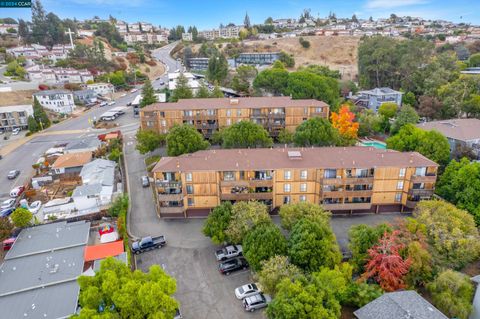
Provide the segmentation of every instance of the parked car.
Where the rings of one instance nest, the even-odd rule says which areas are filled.
[[[241,257],[237,257],[223,262],[218,265],[219,272],[225,275],[229,275],[230,273],[235,271],[248,269],[249,265],[245,258]]]
[[[161,86],[165,85],[165,82],[164,81],[160,81],[159,83]]]
[[[149,237],[145,237],[138,241],[133,242],[132,245],[132,252],[136,254],[139,254],[143,252],[157,248],[159,248],[163,247],[166,243],[165,236],[161,236],[155,237],[147,236]]]
[[[8,172],[7,178],[10,180],[15,179],[20,173],[20,171],[18,170],[12,170]]]
[[[121,97],[125,97],[127,94],[128,93],[125,93],[121,94]]]
[[[11,199],[8,199],[2,202],[0,208],[1,209],[3,210],[4,209],[10,208],[15,206],[16,200],[13,198],[9,198]]]
[[[257,284],[255,283],[251,283],[242,286],[235,289],[235,295],[237,299],[243,299],[250,296],[255,295],[261,292],[261,290]]]
[[[258,293],[258,294],[248,297],[243,300],[244,307],[246,311],[248,311],[252,312],[258,309],[260,309],[266,307],[271,301],[271,297],[267,295],[261,294],[263,293]]]
[[[174,318],[175,319],[183,319],[183,317],[179,309],[177,307],[176,312]]]
[[[111,102],[108,102],[109,107],[110,106],[115,104],[117,102],[113,101],[109,101]]]
[[[12,135],[18,135],[20,133],[21,129],[19,128],[14,128],[12,131]]]
[[[240,256],[243,254],[243,249],[241,245],[230,245],[216,251],[215,254],[218,261],[223,261],[227,259],[235,257]]]
[[[19,196],[24,192],[25,188],[24,186],[18,186],[13,189],[12,189],[10,193],[10,197],[14,198]]]
[[[131,90],[130,93],[134,93],[138,91],[139,90],[135,88]]]
[[[103,107],[108,105],[108,102],[104,101],[100,103],[99,106],[102,107]]]
[[[13,207],[9,207],[11,208],[8,208],[0,210],[0,217],[6,217],[13,213],[15,210],[15,208]]]
[[[142,187],[149,187],[150,183],[148,176],[143,176],[141,177]]]
[[[5,239],[2,243],[4,252],[5,251],[11,250],[10,249],[13,245],[15,241],[16,237],[11,237],[7,239]]]
[[[33,214],[37,214],[39,211],[42,205],[41,201],[35,201],[30,204],[28,210]]]

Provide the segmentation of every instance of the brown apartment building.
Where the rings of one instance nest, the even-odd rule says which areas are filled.
[[[245,98],[227,98],[183,99],[173,103],[157,103],[146,107],[140,110],[141,128],[145,130],[154,130],[159,133],[166,133],[176,124],[190,124],[196,127],[204,136],[209,137],[217,130],[243,120],[248,120],[264,126],[272,136],[276,136],[281,129],[285,128],[292,131],[304,121],[312,117],[319,117],[328,118],[329,112],[329,106],[324,102],[312,99],[303,99],[295,100],[288,97],[247,97]]]
[[[200,151],[176,157],[163,157],[153,169],[156,191],[157,206],[160,216],[166,218],[177,218],[207,216],[210,210],[224,201],[258,200],[268,205],[273,213],[280,205],[304,201],[321,204],[334,213],[361,213],[412,210],[419,200],[432,198],[434,190],[438,165],[417,152],[400,152],[389,150],[382,150],[371,147],[325,147],[321,148],[229,149]]]

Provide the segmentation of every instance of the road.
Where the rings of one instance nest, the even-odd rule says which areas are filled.
[[[153,88],[161,88],[160,82],[168,83],[168,72],[172,72],[180,68],[181,64],[170,56],[171,51],[179,42],[173,42],[161,48],[152,51],[152,56],[159,61],[160,61],[165,65],[166,71],[164,75],[152,82]]]

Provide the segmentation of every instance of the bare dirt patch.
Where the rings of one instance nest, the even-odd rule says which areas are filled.
[[[32,104],[33,103],[32,94],[37,91],[33,90],[26,90],[22,91],[2,92],[0,94],[0,106],[22,105]]]

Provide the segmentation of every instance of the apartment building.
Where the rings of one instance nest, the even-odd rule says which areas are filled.
[[[329,112],[329,105],[321,101],[310,99],[303,99],[295,100],[288,97],[247,97],[245,98],[221,98],[199,99],[187,99],[172,103],[153,104],[140,110],[141,128],[147,130],[152,130],[162,133],[166,133],[176,124],[190,124],[196,127],[204,136],[209,137],[217,130],[243,120],[247,120],[262,125],[272,136],[276,136],[281,130],[285,128],[293,132],[295,128],[309,118],[314,117],[328,118]]]
[[[226,27],[218,29],[206,30],[198,32],[198,37],[204,38],[208,40],[213,40],[219,38],[238,38],[241,27],[239,26],[229,26],[231,27]]]
[[[106,96],[114,93],[115,91],[115,89],[113,85],[109,83],[95,83],[93,84],[88,84],[86,89],[93,90],[96,94]]]
[[[67,90],[45,90],[33,94],[33,97],[37,98],[38,102],[45,108],[57,113],[68,114],[72,113],[75,108],[73,93]]]
[[[140,43],[138,42],[144,43],[151,44],[163,42],[167,42],[167,37],[163,34],[157,33],[153,33],[129,32],[131,33],[127,33],[123,36],[126,43],[129,44]]]
[[[94,79],[93,74],[89,71],[85,69],[83,70],[78,70],[71,68],[66,68],[46,67],[42,65],[34,64],[26,69],[27,77],[30,81],[34,81],[48,83],[85,83],[88,81],[93,81]]]
[[[357,96],[353,97],[355,104],[358,105],[363,106],[377,112],[382,103],[391,102],[396,103],[400,108],[402,104],[402,99],[403,93],[390,88],[384,87],[382,88],[376,88],[371,90],[359,91]]]
[[[11,106],[0,106],[0,131],[9,131],[15,128],[28,128],[28,116],[33,116],[33,109],[32,105],[15,105]]]
[[[253,53],[240,53],[235,59],[235,63],[238,64],[254,64],[265,65],[272,64],[277,60],[278,60],[280,56],[280,52],[273,52],[257,53],[251,52]]]
[[[325,147],[323,148],[298,148],[207,150],[175,157],[162,157],[153,170],[156,190],[157,206],[160,216],[167,218],[182,218],[208,215],[210,210],[224,201],[258,200],[268,205],[272,213],[283,204],[305,202],[317,203],[334,213],[373,213],[410,210],[422,199],[430,199],[434,191],[438,165],[417,152],[401,152],[377,149],[372,147]]]

